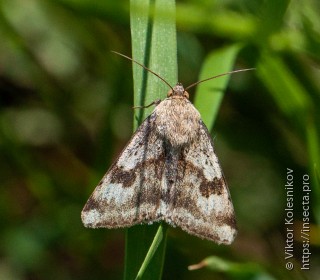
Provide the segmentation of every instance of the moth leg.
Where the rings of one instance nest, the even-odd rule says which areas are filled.
[[[159,99],[154,101],[148,105],[144,106],[135,106],[131,108],[135,109],[141,109],[148,108],[153,105],[158,105],[161,101],[161,99]]]

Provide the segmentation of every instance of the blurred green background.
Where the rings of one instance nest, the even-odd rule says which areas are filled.
[[[133,96],[131,63],[109,51],[114,50],[131,56],[130,20],[130,1],[48,0],[1,0],[0,5],[0,171],[1,176],[0,199],[0,279],[121,279],[123,274],[124,254],[124,230],[84,229],[80,219],[81,209],[96,185],[131,136],[133,119],[132,101]],[[234,69],[256,67],[255,71],[233,75],[220,109],[213,132],[217,152],[229,185],[237,216],[239,234],[232,246],[220,246],[189,235],[176,228],[169,228],[163,279],[317,279],[320,272],[320,228],[319,170],[320,94],[320,4],[318,0],[286,1],[187,0],[177,2],[177,29],[179,80],[187,85],[197,81],[205,57],[214,50],[236,43],[242,46]],[[289,272],[285,267],[285,226],[284,222],[286,202],[285,189],[287,168],[294,169],[295,268]],[[311,227],[310,270],[300,271],[302,248],[300,233],[302,216],[302,177],[309,173],[312,188],[310,210]],[[198,270],[188,271],[188,265],[195,264],[212,255],[208,262],[213,264]]]

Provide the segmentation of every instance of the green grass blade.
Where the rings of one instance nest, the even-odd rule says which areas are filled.
[[[172,0],[160,0],[153,2],[140,0],[131,0],[131,27],[133,58],[159,74],[170,83],[174,84],[177,80],[177,55],[175,19],[175,2]],[[154,279],[161,279],[165,250],[165,230],[162,224],[135,226],[127,230],[126,240],[125,279]],[[134,105],[147,105],[160,98],[163,100],[166,96],[168,89],[166,85],[152,74],[147,72],[137,65],[133,65],[134,91]],[[152,108],[143,110],[135,110],[134,128],[138,126],[146,116],[150,114]],[[153,18],[148,17],[152,14]],[[158,233],[155,238],[156,231]]]
[[[138,272],[136,279],[142,279],[145,272],[153,257],[161,244],[161,241],[164,245],[165,247],[166,243],[166,236],[167,224],[163,223],[162,222],[158,228],[157,232],[146,256]]]
[[[130,15],[131,32],[132,50],[132,57],[141,63],[148,67],[149,66],[150,52],[151,41],[152,23],[150,17],[150,13],[151,7],[150,0],[131,0],[130,6],[131,10]],[[148,75],[146,71],[141,67],[133,62],[132,67],[133,67],[134,89],[134,105],[145,105],[147,79]],[[143,110],[135,110],[134,129],[136,129],[144,118],[147,116],[143,115]],[[148,97],[153,97],[149,93]]]
[[[202,119],[207,126],[209,130],[212,128],[214,121],[216,117],[223,97],[223,93],[227,85],[231,75],[227,75],[222,77],[205,82],[198,85],[194,102],[195,107],[198,109],[201,115]],[[228,47],[218,50],[211,52],[205,60],[200,74],[199,80],[201,80],[220,74],[227,72],[232,70],[236,57],[240,48],[240,45],[233,45]]]
[[[273,56],[267,53],[263,53],[257,66],[257,72],[258,76],[268,89],[279,108],[287,117],[295,119],[301,128],[305,126],[305,120],[306,113],[310,107],[311,102],[308,94],[306,90],[299,81],[289,70],[280,57]]]
[[[242,263],[232,262],[216,256],[209,256],[198,264],[189,267],[190,270],[194,270],[199,269],[205,267],[208,269],[228,275],[233,279],[260,279],[271,280],[275,279],[265,271],[263,267],[257,263],[251,262]]]

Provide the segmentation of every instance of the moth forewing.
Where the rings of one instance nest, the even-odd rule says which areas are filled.
[[[155,115],[153,112],[139,127],[117,159],[107,172],[96,188],[86,204],[82,212],[82,220],[85,226],[94,228],[103,227],[112,228],[123,227],[127,227],[144,222],[155,221],[159,219],[157,212],[161,195],[161,180],[154,180],[160,178],[163,172],[164,164],[164,153],[162,140],[155,135]]]

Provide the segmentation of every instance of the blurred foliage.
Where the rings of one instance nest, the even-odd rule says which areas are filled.
[[[2,279],[121,279],[123,274],[124,252],[124,230],[84,229],[80,219],[81,209],[97,183],[124,146],[132,133],[133,95],[131,63],[109,52],[114,50],[131,55],[129,1],[47,0],[1,0],[0,5],[0,150],[1,187],[0,192],[0,274]],[[319,239],[317,235],[320,220],[319,159],[320,40],[320,3],[316,0],[290,1],[252,1],[186,0],[177,2],[177,34],[179,78],[186,85],[196,82],[205,59],[212,51],[237,44],[241,45],[235,68],[257,67],[255,71],[233,75],[221,105],[213,131],[217,151],[229,184],[238,220],[239,234],[232,246],[221,246],[190,236],[179,229],[169,228],[164,274],[164,279],[234,279],[235,270],[203,269],[188,271],[187,267],[210,256],[219,256],[218,261],[239,269],[243,263],[242,275],[252,267],[254,273],[244,279],[317,279],[320,271]],[[285,188],[287,167],[294,170],[295,268],[291,272],[285,269],[284,251],[285,243]],[[302,174],[309,174],[312,191],[311,208],[312,238],[310,271],[300,271],[302,247],[300,235],[302,215]]]

